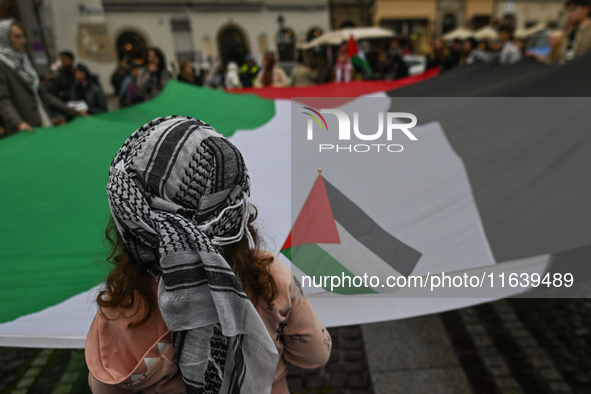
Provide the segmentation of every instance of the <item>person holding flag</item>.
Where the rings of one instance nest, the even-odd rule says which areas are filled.
[[[372,77],[373,73],[369,63],[363,51],[358,45],[352,36],[350,36],[347,47],[347,55],[351,60],[352,64],[363,71],[367,75]]]

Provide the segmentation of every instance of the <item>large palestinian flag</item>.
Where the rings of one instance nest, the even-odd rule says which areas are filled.
[[[421,253],[392,236],[376,223],[373,219],[326,180],[319,175],[286,241],[280,252],[297,265],[300,270],[311,276],[319,278],[325,275],[347,278],[351,282],[355,276],[361,276],[368,271],[384,278],[390,276],[411,275],[420,257]],[[339,286],[330,290],[339,294],[369,294],[377,292],[364,284],[357,287],[352,286]]]
[[[102,235],[109,216],[105,190],[109,164],[123,141],[138,127],[157,116],[181,114],[203,119],[229,138],[242,151],[252,179],[252,199],[259,210],[259,224],[271,250],[279,253],[291,231],[292,271],[297,275],[310,269],[304,265],[297,266],[296,250],[328,256],[354,275],[368,268],[355,265],[350,256],[362,256],[364,265],[371,257],[371,270],[408,275],[465,270],[486,271],[509,263],[534,273],[572,268],[591,238],[591,185],[588,181],[591,155],[590,113],[582,102],[572,101],[568,110],[555,111],[544,99],[525,111],[531,124],[506,128],[503,109],[517,104],[502,98],[492,102],[458,98],[444,102],[396,98],[396,89],[433,76],[429,75],[387,83],[368,82],[283,90],[275,88],[228,93],[171,82],[157,99],[137,106],[29,134],[20,134],[0,140],[0,177],[3,187],[0,197],[0,260],[4,271],[0,277],[0,346],[83,347],[85,336],[96,309],[93,298],[108,269]],[[336,155],[316,162],[303,163],[301,171],[292,172],[291,96],[295,106],[319,109],[326,107],[305,97],[337,97],[331,108],[348,110],[365,104],[363,95],[377,96],[379,112],[404,110],[421,114],[416,128],[417,144],[405,144],[406,154],[369,169],[360,164],[343,176],[337,169],[342,164]],[[455,88],[464,97],[463,86],[472,85],[479,95],[504,96],[499,86],[506,86],[508,96],[551,95],[553,85],[561,96],[587,96],[591,93],[590,58],[581,58],[559,68],[527,63],[505,68],[467,67],[398,90],[409,96],[452,96]],[[323,287],[309,297],[326,325],[354,324],[422,315],[484,302],[488,298],[391,298],[379,293],[334,294]],[[350,222],[363,224],[399,248],[384,252]],[[316,221],[331,228],[331,232],[298,239],[296,220],[305,228]],[[508,289],[506,297],[519,289]]]

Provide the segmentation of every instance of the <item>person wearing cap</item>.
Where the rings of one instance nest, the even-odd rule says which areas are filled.
[[[132,61],[130,65],[130,72],[128,76],[122,81],[119,93],[119,103],[120,107],[124,107],[135,104],[141,102],[145,100],[145,96],[143,92],[138,85],[138,81],[142,66],[136,61]]]
[[[591,48],[591,22],[590,18],[591,8],[591,0],[570,0],[565,3],[566,11],[567,27],[564,32],[564,39],[560,48],[559,61],[562,63],[566,61],[571,60],[588,52]]]
[[[513,42],[513,37],[514,27],[508,23],[504,23],[499,26],[498,31],[498,37],[500,42],[501,48],[499,52],[498,60],[501,65],[510,65],[518,62],[522,60],[523,56],[521,52],[517,46]]]
[[[96,78],[92,75],[90,73],[87,67],[83,64],[79,63],[76,68],[75,73],[75,79],[76,81],[74,89],[74,95],[76,100],[82,100],[86,102],[88,106],[88,112],[91,114],[95,114],[107,111],[107,103],[105,95],[100,86]]]
[[[240,70],[240,77],[243,87],[252,87],[260,69],[256,64],[254,58],[250,54],[245,57],[245,64],[243,64]]]
[[[33,126],[39,126],[48,127],[53,125],[49,112],[50,110],[64,115],[68,118],[73,118],[79,115],[87,115],[84,111],[79,112],[70,108],[66,104],[46,90],[40,83],[39,77],[26,53],[26,38],[24,29],[21,23],[12,18],[0,20],[0,118],[4,124],[5,132],[0,136],[23,131],[33,132]]]

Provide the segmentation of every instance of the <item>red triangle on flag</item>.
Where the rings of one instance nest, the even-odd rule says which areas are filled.
[[[358,54],[359,50],[355,41],[352,35],[351,35],[348,42],[347,53],[348,57],[352,57]]]
[[[303,244],[316,244],[320,243],[331,244],[340,244],[340,239],[322,176],[319,175],[295,223],[291,232],[282,248],[282,250]]]

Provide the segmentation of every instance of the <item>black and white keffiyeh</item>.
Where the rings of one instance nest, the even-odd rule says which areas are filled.
[[[110,168],[107,192],[112,215],[128,251],[139,265],[160,279],[158,289],[158,302],[163,318],[172,334],[173,343],[188,394],[197,393],[270,393],[279,358],[277,350],[262,321],[227,262],[214,246],[237,242],[245,235],[254,248],[247,224],[251,211],[249,196],[249,177],[240,152],[224,137],[204,122],[184,116],[171,116],[153,120],[135,131],[119,150]]]

